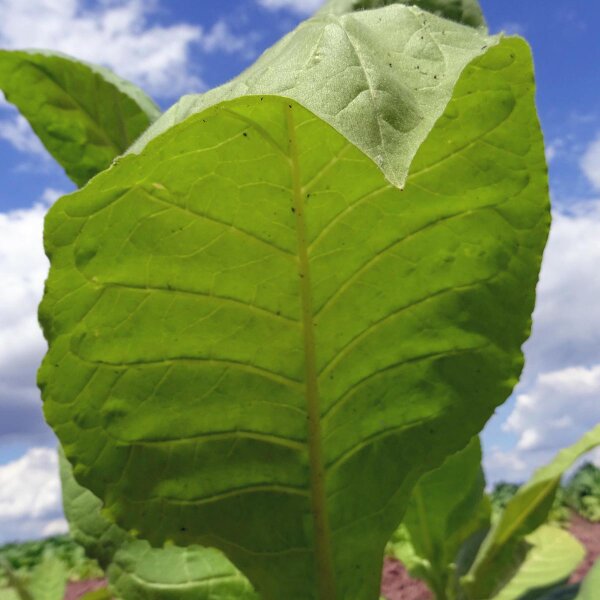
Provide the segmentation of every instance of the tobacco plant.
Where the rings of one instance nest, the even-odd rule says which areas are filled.
[[[561,585],[584,558],[585,550],[573,536],[559,527],[546,524],[564,473],[583,455],[600,444],[600,424],[570,447],[560,451],[550,463],[536,471],[532,478],[515,493],[492,520],[490,501],[484,491],[485,481],[481,464],[481,451],[478,438],[474,438],[467,447],[446,460],[442,466],[424,475],[414,488],[402,524],[388,545],[388,553],[401,560],[407,567],[412,575],[425,581],[437,600],[516,600],[523,597],[542,598],[551,589]]]
[[[104,169],[158,113],[143,93],[101,71],[49,54],[0,52],[0,88],[16,103],[75,182],[84,188],[57,201],[46,218],[45,247],[52,265],[39,315],[50,348],[39,373],[46,418],[58,435],[77,481],[100,500],[105,517],[152,544],[202,545],[219,549],[246,575],[264,600],[374,600],[378,595],[383,548],[405,513],[412,489],[421,476],[464,447],[511,392],[522,368],[521,346],[529,334],[537,278],[549,224],[546,167],[535,102],[530,50],[521,38],[489,35],[475,0],[392,2],[332,0],[230,83],[201,95],[185,96],[146,130],[108,169]]]

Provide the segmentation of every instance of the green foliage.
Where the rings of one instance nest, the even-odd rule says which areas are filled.
[[[89,556],[96,558],[105,569],[111,590],[119,597],[128,600],[259,600],[250,584],[218,550],[191,546],[187,548],[168,546],[161,549],[152,547],[145,541],[137,540],[103,516],[101,501],[88,490],[80,486],[74,479],[70,465],[60,451],[60,472],[63,489],[63,504],[72,535],[86,550]]]
[[[41,563],[46,555],[52,555],[61,561],[68,568],[71,579],[83,579],[99,576],[101,572],[95,562],[86,557],[82,546],[75,542],[70,536],[60,535],[37,541],[30,541],[18,543],[11,543],[0,547],[0,560],[7,561],[11,569],[22,575],[26,576]]]
[[[396,533],[388,550],[404,563],[412,575],[425,580],[438,599],[450,595],[455,584],[456,556],[464,541],[477,532],[490,527],[490,505],[484,493],[485,481],[481,465],[481,449],[479,440],[476,436],[463,450],[449,457],[441,467],[423,476],[413,490],[403,523],[409,537],[409,544],[405,543],[400,532]]]
[[[585,557],[585,549],[571,534],[558,527],[547,525],[543,525],[524,539],[531,547],[525,559],[516,573],[492,600],[532,600],[536,597],[536,590],[542,590],[567,580],[570,575]]]
[[[0,559],[0,567],[5,573],[9,589],[6,594],[0,595],[1,600],[14,598],[18,600],[63,600],[68,577],[67,565],[51,553],[46,553],[39,564],[26,576],[14,571],[6,559]]]
[[[108,167],[114,158],[125,151],[159,114],[158,108],[144,93],[131,83],[121,79],[106,69],[81,62],[60,54],[40,51],[16,51],[0,50],[0,87],[9,102],[14,103],[28,121],[47,149],[77,185],[82,185],[93,176]]]
[[[378,8],[384,6],[392,4],[403,4],[415,6],[421,9],[445,18],[474,27],[485,27],[485,21],[481,9],[477,0],[334,0],[328,4],[335,5],[344,2],[351,2],[354,10]]]
[[[576,600],[597,600],[598,592],[600,589],[600,559],[594,565],[588,573],[583,581],[576,597]]]
[[[564,503],[576,511],[582,516],[588,520],[594,522],[600,521],[600,469],[593,464],[588,462],[582,465],[568,481],[564,490]]]
[[[239,584],[252,597],[250,586],[217,550],[199,549],[196,544],[219,547],[250,577],[264,600],[370,600],[378,595],[382,549],[408,505],[410,491],[419,477],[468,443],[514,386],[522,366],[521,345],[528,335],[536,281],[549,220],[543,144],[535,111],[530,52],[522,40],[492,37],[402,3],[343,15],[357,3],[333,2],[271,49],[237,79],[205,95],[185,97],[150,128],[120,161],[50,209],[46,226],[46,247],[52,266],[40,315],[50,347],[39,376],[47,416],[75,467],[70,510],[76,536],[106,566],[114,588],[128,598],[213,598],[240,598]],[[73,108],[71,84],[84,93],[89,70],[61,57],[3,52],[5,89],[77,183],[83,184],[133,141],[128,132],[111,145],[114,111],[76,101],[72,121],[54,113],[41,123],[31,106],[52,100],[55,87],[46,77],[22,79],[13,73],[39,72],[36,60],[66,72],[60,102]],[[411,532],[416,544],[431,551],[430,565],[445,567],[461,536],[475,532],[488,519],[479,474],[434,523],[449,536],[426,540]],[[414,3],[464,23],[483,25],[475,2],[421,0]],[[154,117],[149,105],[125,93],[140,131]],[[131,539],[134,532],[156,545],[169,544],[161,550]],[[479,507],[475,523],[466,516],[474,501]],[[33,104],[22,95],[29,85],[36,92]],[[106,76],[113,98],[122,87]],[[424,502],[436,503],[422,483]],[[125,529],[100,521],[105,515]]]
[[[464,449],[451,457],[439,468],[425,475],[414,488],[404,520],[388,546],[388,552],[401,560],[412,575],[425,581],[438,600],[454,598],[477,600],[492,598],[496,600],[534,600],[565,580],[583,558],[583,549],[577,540],[558,527],[543,525],[548,518],[556,520],[566,510],[557,503],[556,495],[561,477],[580,456],[600,443],[600,425],[571,447],[559,453],[551,463],[538,471],[528,483],[521,487],[504,483],[497,485],[491,498],[497,507],[491,530],[489,510],[480,463],[481,455],[477,438]]]
[[[600,444],[600,424],[570,447],[559,452],[552,462],[536,471],[532,479],[520,488],[513,498],[509,501],[500,517],[496,521],[480,548],[472,567],[462,581],[469,597],[474,598],[482,598],[491,596],[499,591],[514,572],[515,566],[514,556],[523,546],[524,538],[544,523],[553,504],[556,493],[563,475],[580,456]]]
[[[490,496],[490,499],[494,515],[500,514],[506,507],[508,503],[514,496],[517,492],[520,486],[521,485],[507,482],[499,482],[495,484]]]

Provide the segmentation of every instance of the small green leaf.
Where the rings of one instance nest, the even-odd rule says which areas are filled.
[[[581,584],[576,600],[598,600],[598,592],[600,589],[600,560],[598,560],[589,571]]]
[[[585,549],[578,540],[568,532],[555,526],[543,525],[524,539],[532,546],[524,561],[515,575],[499,593],[493,597],[493,600],[518,600],[537,589],[543,589],[567,579],[583,559],[585,555]]]
[[[479,438],[475,437],[464,449],[451,456],[438,468],[424,475],[413,490],[403,523],[407,530],[415,553],[420,560],[413,569],[401,555],[407,551],[401,547],[396,549],[397,557],[404,562],[413,576],[423,578],[438,597],[443,597],[453,577],[455,570],[454,564],[456,555],[462,544],[472,535],[490,526],[490,506],[484,493],[485,481],[481,465],[481,449]],[[427,569],[423,569],[423,563],[428,565]]]
[[[51,554],[47,554],[44,558],[42,562],[34,569],[28,587],[33,600],[63,600],[68,578],[68,568],[61,560]]]
[[[521,487],[507,505],[481,546],[474,563],[469,572],[465,577],[463,583],[471,598],[486,597],[498,591],[507,578],[506,569],[514,567],[513,554],[525,536],[537,529],[545,520],[552,506],[555,494],[565,471],[569,469],[580,456],[600,444],[600,424],[570,447],[559,452],[552,462],[536,471],[531,480]]]
[[[79,187],[95,175],[109,166],[113,159],[123,153],[160,114],[159,109],[141,90],[102,67],[84,63],[60,54],[40,51],[16,51],[0,50],[0,87],[9,102],[13,103],[28,121],[46,148]]]

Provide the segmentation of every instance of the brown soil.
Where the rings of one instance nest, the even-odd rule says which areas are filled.
[[[570,583],[576,583],[582,580],[595,561],[600,557],[600,523],[593,523],[589,522],[575,513],[572,517],[569,529],[572,534],[585,546],[587,553],[585,559],[573,574],[570,579]]]
[[[86,593],[93,591],[106,586],[106,580],[102,579],[93,579],[93,580],[70,582],[67,587],[64,600],[77,600]]]
[[[383,570],[381,593],[387,600],[433,600],[433,596],[422,582],[410,578],[400,562],[386,557]],[[585,559],[571,577],[570,582],[575,583],[581,581],[594,562],[600,558],[600,523],[590,523],[575,513],[572,518],[569,530],[586,548],[587,554]],[[77,600],[87,592],[106,586],[106,581],[101,579],[87,581],[69,583],[65,600]]]
[[[398,561],[387,557],[384,562],[381,591],[381,595],[388,600],[432,600],[433,597],[424,583],[410,578],[402,564]]]

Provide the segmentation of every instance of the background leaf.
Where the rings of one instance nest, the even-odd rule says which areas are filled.
[[[367,10],[338,15],[326,9],[307,20],[267,51],[250,67],[229,83],[199,95],[183,96],[130,150],[138,154],[148,141],[190,116],[219,103],[246,95],[278,94],[295,100],[333,127],[374,161],[393,185],[403,186],[414,156],[448,103],[460,74],[471,61],[501,40],[410,6],[396,4],[375,10]],[[341,12],[345,13],[352,7],[344,7]]]
[[[459,549],[466,540],[478,531],[488,528],[490,524],[490,505],[484,493],[485,480],[481,465],[481,444],[476,436],[464,449],[447,458],[442,466],[424,475],[414,487],[402,524],[408,531],[414,551],[421,560],[417,573],[402,559],[402,547],[398,548],[397,556],[409,569],[413,575],[425,579],[437,597],[444,597],[455,571],[454,563]],[[426,570],[421,567],[422,560],[429,566]]]
[[[568,532],[557,527],[548,525],[543,525],[534,532],[526,537],[526,541],[532,546],[524,561],[515,575],[493,600],[532,600],[536,589],[543,589],[567,579],[585,557],[585,549],[578,540]]]
[[[123,153],[132,143],[160,114],[159,109],[141,90],[102,67],[87,64],[60,54],[40,51],[16,51],[0,50],[0,87],[9,102],[13,103],[28,121],[46,148],[78,186],[85,184],[91,177],[108,167],[115,157]]]
[[[600,590],[600,560],[598,560],[590,570],[581,584],[576,600],[595,600],[598,594],[598,590]]]
[[[63,600],[68,578],[68,570],[65,564],[57,558],[48,553],[44,559],[34,570],[28,585],[28,589],[32,596],[33,600]]]
[[[324,6],[323,11],[331,10],[341,13],[349,12],[353,10],[373,9],[393,4],[403,4],[415,6],[444,18],[474,27],[485,27],[485,20],[478,1],[474,0],[332,0]]]
[[[514,565],[513,556],[516,548],[522,541],[524,537],[539,527],[545,520],[552,506],[555,494],[563,475],[580,456],[600,444],[600,424],[570,447],[560,451],[551,463],[537,470],[531,480],[521,487],[507,505],[481,546],[474,563],[463,583],[471,598],[482,598],[498,591],[507,578],[507,570],[512,569]]]
[[[388,184],[379,168],[338,132],[292,100],[270,96],[244,97],[194,115],[150,142],[140,155],[129,154],[78,193],[65,197],[52,207],[46,220],[46,248],[53,264],[40,314],[51,349],[40,372],[47,419],[57,431],[79,481],[103,499],[107,513],[126,528],[137,530],[155,545],[169,539],[182,546],[195,543],[221,548],[248,577],[265,599],[378,598],[383,548],[400,520],[416,479],[468,442],[511,391],[522,367],[521,345],[528,334],[536,282],[549,219],[543,145],[534,107],[530,53],[523,42],[507,39],[467,67],[444,114],[416,156],[404,192]]]

